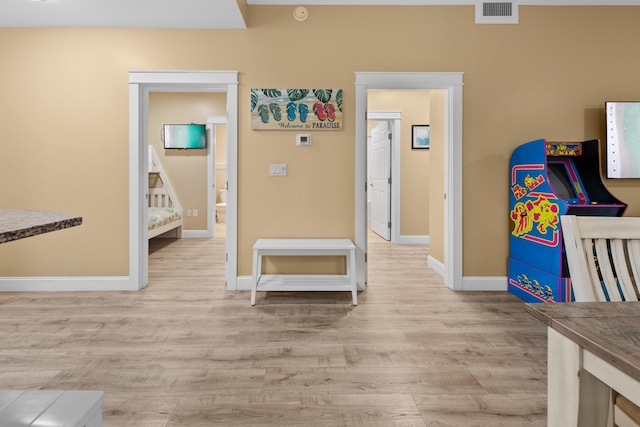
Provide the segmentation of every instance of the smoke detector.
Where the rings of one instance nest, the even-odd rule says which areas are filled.
[[[308,15],[308,12],[306,8],[302,6],[297,6],[299,7],[296,7],[293,13],[295,19],[299,21],[303,21],[307,19]]]

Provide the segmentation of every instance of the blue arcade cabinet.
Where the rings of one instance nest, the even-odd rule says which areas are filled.
[[[627,206],[611,195],[602,182],[600,171],[599,140],[579,142],[551,142],[541,139],[518,146],[512,154],[510,166],[510,216],[512,223],[512,230],[510,234],[510,255],[508,263],[508,291],[528,302],[567,302],[572,300],[571,287],[559,215],[611,216],[621,216]]]

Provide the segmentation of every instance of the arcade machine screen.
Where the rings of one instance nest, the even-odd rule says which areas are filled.
[[[548,175],[551,185],[557,196],[564,200],[570,201],[578,199],[574,188],[570,180],[564,164],[562,163],[558,163],[548,162]]]

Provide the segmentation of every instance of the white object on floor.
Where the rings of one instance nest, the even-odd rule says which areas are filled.
[[[353,304],[357,306],[357,294],[355,256],[355,246],[350,239],[300,239],[258,239],[253,248],[253,263],[251,305],[256,305],[256,291],[351,291]],[[346,256],[346,275],[262,275],[262,260],[262,256]]]
[[[0,390],[0,426],[7,427],[52,426],[79,427],[102,427],[102,406],[104,398],[104,393],[100,391],[30,390]]]

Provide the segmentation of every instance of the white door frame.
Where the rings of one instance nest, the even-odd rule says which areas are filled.
[[[215,116],[207,118],[206,126],[211,128],[211,136],[210,141],[215,143],[208,144],[207,159],[207,229],[206,236],[213,239],[215,236],[216,214],[216,189],[218,184],[216,180],[217,167],[216,150],[217,143],[216,138],[216,126],[226,126],[227,122],[227,118],[223,116]],[[225,158],[225,165],[229,159]]]
[[[148,122],[149,92],[211,92],[226,93],[227,129],[227,179],[228,183],[227,202],[226,246],[227,258],[225,274],[228,290],[237,290],[237,171],[238,107],[238,71],[129,71],[129,276],[130,290],[138,290],[144,288],[148,281],[148,235],[147,224],[148,170]]]
[[[462,99],[462,72],[441,73],[419,72],[356,72],[356,122],[355,211],[356,262],[358,289],[364,289],[366,276],[367,230],[366,162],[367,158],[367,90],[373,89],[390,90],[445,90],[445,148],[444,152],[445,170],[444,195],[445,200],[444,227],[444,283],[452,290],[463,290],[462,276],[463,272],[462,245]]]
[[[372,110],[367,112],[367,121],[387,121],[392,134],[391,147],[391,219],[391,243],[396,244],[400,242],[400,157],[401,125],[401,111]]]

